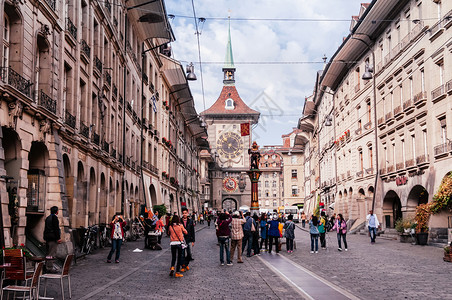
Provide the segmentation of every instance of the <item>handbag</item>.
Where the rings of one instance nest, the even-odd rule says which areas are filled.
[[[173,225],[171,225],[172,228],[174,233],[175,233],[178,238],[179,242],[180,241],[182,249],[186,249],[188,246],[186,242],[184,241],[186,240],[181,241],[175,231]]]

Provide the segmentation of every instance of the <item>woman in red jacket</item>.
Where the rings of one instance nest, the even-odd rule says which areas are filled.
[[[121,247],[124,237],[124,226],[126,226],[126,222],[124,220],[123,216],[116,214],[113,218],[111,224],[110,222],[111,232],[112,247],[107,258],[107,263],[111,263],[111,259],[114,252],[116,251],[115,260],[116,263],[119,263],[120,251]]]

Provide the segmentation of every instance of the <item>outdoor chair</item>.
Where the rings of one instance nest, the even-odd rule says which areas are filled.
[[[3,271],[0,282],[0,287],[3,287],[4,280],[14,280],[17,286],[17,281],[24,281],[26,282],[33,277],[33,274],[27,274],[26,268],[26,264],[25,259],[23,255],[23,251],[20,249],[5,249],[3,252],[3,264],[9,264],[10,266]]]
[[[60,279],[62,298],[64,300],[64,291],[63,278],[67,277],[68,281],[69,294],[69,298],[71,298],[71,293],[70,276],[69,272],[72,262],[74,254],[69,254],[71,255],[67,255],[62,269],[62,273],[60,274],[44,274],[39,278],[43,278],[45,279],[44,288],[44,297],[46,297],[47,281],[47,279]]]
[[[39,278],[41,274],[43,266],[43,262],[39,262],[41,263],[38,263],[32,277],[31,285],[29,286],[10,285],[3,288],[2,287],[1,295],[1,299],[3,299],[3,292],[5,291],[9,292],[13,291],[14,293],[19,292],[23,292],[25,298],[25,293],[29,293],[29,299],[33,299],[34,298],[39,299]]]

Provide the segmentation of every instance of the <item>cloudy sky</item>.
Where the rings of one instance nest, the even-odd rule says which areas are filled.
[[[228,29],[227,13],[230,9],[232,43],[236,72],[236,87],[242,99],[251,107],[261,112],[261,117],[258,125],[253,131],[253,138],[261,145],[274,145],[282,143],[281,135],[289,133],[296,125],[301,113],[305,97],[312,94],[316,71],[323,68],[322,58],[325,54],[329,59],[340,45],[342,40],[349,32],[351,16],[359,14],[361,0],[232,0],[228,1],[212,0],[194,0],[197,18],[206,18],[205,24],[200,24],[200,43],[204,88],[204,98],[202,91],[197,39],[191,0],[166,0],[167,13],[175,16],[171,23],[176,39],[172,45],[173,57],[184,63],[193,61],[198,80],[190,83],[198,113],[208,108],[217,100],[223,83],[222,63],[225,57]],[[277,21],[268,19],[304,19],[304,21]]]

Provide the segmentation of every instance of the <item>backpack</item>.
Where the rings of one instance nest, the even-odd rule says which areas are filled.
[[[319,233],[325,233],[325,227],[327,223],[328,223],[324,217],[323,218],[322,216],[321,221],[323,220],[325,224],[325,225],[320,222],[319,223],[318,227]]]

